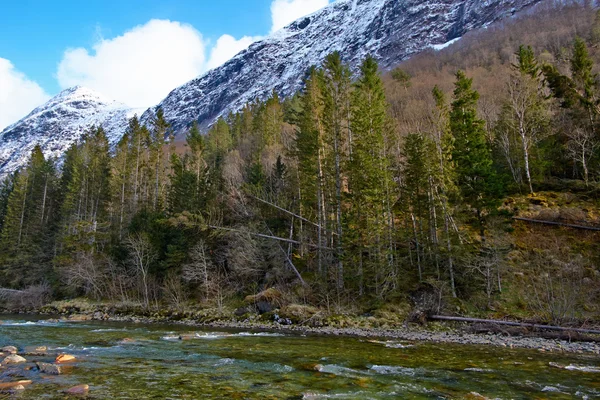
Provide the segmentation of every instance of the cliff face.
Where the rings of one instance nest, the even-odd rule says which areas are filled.
[[[321,11],[301,19],[261,41],[255,43],[222,66],[213,70],[172,91],[159,105],[177,133],[182,133],[195,119],[204,127],[213,123],[218,117],[240,109],[244,104],[257,98],[264,98],[274,90],[281,96],[288,96],[301,88],[302,79],[310,66],[319,65],[326,55],[336,50],[341,52],[345,61],[355,69],[366,55],[370,54],[377,58],[384,71],[410,56],[430,46],[443,44],[460,37],[469,30],[484,27],[493,22],[512,15],[541,0],[431,0],[427,1],[411,0],[339,0]],[[143,114],[142,120],[146,122],[156,107]]]

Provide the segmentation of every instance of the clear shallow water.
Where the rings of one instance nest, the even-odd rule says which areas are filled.
[[[60,391],[83,382],[91,386],[88,398],[159,399],[319,399],[324,398],[347,399],[384,399],[407,398],[423,399],[454,398],[477,398],[473,392],[489,398],[543,399],[548,398],[600,398],[600,360],[597,356],[563,355],[535,351],[475,346],[422,343],[333,337],[287,335],[268,333],[204,330],[182,326],[129,324],[101,322],[65,322],[55,323],[28,321],[11,316],[0,316],[0,345],[31,346],[48,346],[50,353],[66,352],[80,359],[61,376],[49,376],[19,368],[0,371],[0,382],[31,378],[34,382],[17,398],[66,398]],[[51,361],[53,357],[29,356],[28,361]],[[566,369],[554,368],[550,363],[570,367]]]

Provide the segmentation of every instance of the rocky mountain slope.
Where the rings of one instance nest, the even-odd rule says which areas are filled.
[[[75,142],[81,138],[87,128],[93,125],[102,125],[106,131],[110,142],[114,143],[118,141],[126,129],[128,119],[133,115],[131,110],[125,105],[109,99],[89,89],[81,87],[74,87],[63,91],[43,105],[35,109],[23,119],[8,127],[0,133],[0,176],[13,171],[26,163],[29,156],[35,145],[39,144],[42,148],[46,157],[59,157]]]
[[[218,117],[239,109],[249,101],[268,96],[274,89],[280,96],[287,96],[300,89],[303,77],[310,66],[320,64],[326,55],[336,50],[341,51],[344,58],[355,70],[366,54],[375,55],[383,69],[388,69],[410,56],[430,46],[442,44],[460,37],[469,30],[484,27],[493,22],[512,15],[541,0],[339,0],[329,6],[311,15],[298,20],[267,38],[255,43],[222,66],[174,90],[157,107],[162,107],[166,117],[177,133],[183,133],[194,119],[206,128]],[[141,120],[147,120],[156,107],[145,113]]]
[[[336,50],[341,51],[344,59],[355,70],[367,53],[375,56],[384,70],[428,47],[442,45],[460,37],[468,31],[486,26],[495,21],[508,17],[542,0],[338,0],[327,7],[311,15],[304,17],[266,38],[253,44],[223,65],[173,90],[160,104],[147,110],[140,119],[147,123],[158,107],[162,107],[176,134],[182,134],[196,119],[204,129],[221,116],[238,110],[249,101],[268,96],[274,90],[281,96],[290,95],[301,88],[302,79],[310,66],[320,64],[326,55]],[[116,142],[126,129],[127,119],[134,113],[125,106],[84,88],[76,87],[64,91],[0,133],[0,177],[24,164],[32,148],[37,144],[41,145],[46,156],[59,156],[74,142],[78,140],[90,124],[102,124],[112,142]]]

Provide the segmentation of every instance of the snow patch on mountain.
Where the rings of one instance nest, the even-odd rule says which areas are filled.
[[[321,64],[325,56],[336,50],[341,52],[344,60],[355,72],[366,55],[373,55],[379,62],[382,69],[387,70],[414,54],[432,46],[441,49],[471,30],[484,27],[496,21],[513,15],[528,6],[542,0],[338,0],[325,8],[298,20],[261,41],[256,42],[223,65],[175,89],[158,105],[148,110],[142,117],[142,121],[147,123],[158,107],[162,107],[166,118],[172,125],[176,134],[183,134],[195,119],[205,129],[220,117],[239,110],[248,102],[265,98],[275,91],[281,96],[288,96],[301,89],[303,77],[311,66]]]

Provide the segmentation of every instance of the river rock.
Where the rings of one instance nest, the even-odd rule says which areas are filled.
[[[8,356],[2,361],[3,366],[4,365],[9,364],[14,364],[26,362],[26,359],[16,354],[12,354]]]
[[[14,392],[21,391],[25,390],[25,386],[20,384],[15,386],[8,390],[11,392]]]
[[[2,348],[2,352],[5,353],[12,354],[16,354],[18,351],[17,347],[13,346],[5,346]]]
[[[26,346],[24,349],[24,353],[31,356],[42,356],[47,355],[47,347],[45,346]]]
[[[65,391],[67,394],[76,395],[83,395],[88,393],[89,389],[89,385],[85,384],[81,384],[70,388]]]
[[[76,361],[76,357],[72,355],[66,354],[63,353],[63,354],[58,355],[55,360],[56,363],[63,363],[72,362]]]
[[[40,372],[52,375],[60,375],[62,372],[61,367],[57,365],[51,364],[50,363],[38,362],[36,364]]]
[[[75,314],[70,316],[69,316],[68,320],[71,321],[88,321],[92,319],[93,318],[89,315],[83,314]]]
[[[19,380],[21,381],[10,382],[0,383],[0,390],[4,390],[17,389],[18,386],[21,386],[24,390],[24,386],[27,385],[31,384],[33,382],[30,380]]]

